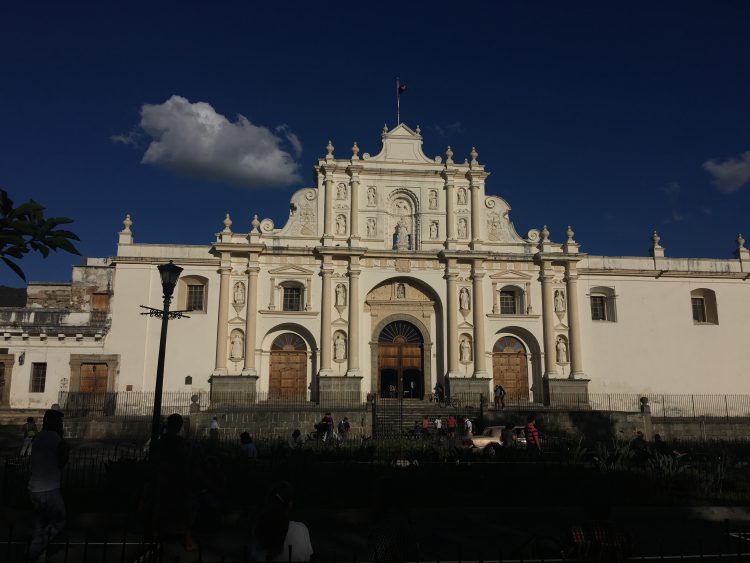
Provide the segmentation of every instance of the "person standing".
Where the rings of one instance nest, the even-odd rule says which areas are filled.
[[[28,417],[25,424],[22,426],[23,440],[22,447],[20,452],[20,456],[31,455],[32,449],[32,442],[37,433],[37,426],[33,417]]]
[[[436,434],[438,437],[443,435],[442,423],[442,419],[439,415],[435,417],[434,423]]]
[[[339,423],[338,427],[338,431],[341,441],[343,444],[347,443],[349,431],[350,431],[351,427],[347,417],[344,417]]]
[[[447,418],[447,430],[449,438],[453,438],[457,426],[457,422],[453,414],[449,414]]]
[[[535,416],[534,414],[530,414],[527,419],[527,423],[525,427],[526,448],[531,457],[538,458],[541,454],[541,447],[538,429],[537,430]]]
[[[49,540],[61,532],[65,525],[66,513],[61,488],[62,470],[68,459],[68,448],[63,439],[63,413],[55,410],[46,410],[43,420],[42,430],[34,439],[34,446],[31,455],[31,475],[28,487],[35,514],[35,520],[29,552],[29,559],[35,561],[47,547]]]
[[[240,438],[241,443],[240,447],[243,457],[247,459],[257,459],[257,449],[253,442],[251,437],[247,431],[241,433]]]
[[[218,417],[214,416],[210,424],[209,433],[209,437],[211,441],[219,442],[219,428]]]
[[[322,420],[325,426],[324,429],[323,442],[334,438],[334,420],[330,412],[326,412]]]
[[[465,437],[469,439],[473,437],[473,425],[471,420],[469,417],[465,417],[464,422],[464,433]]]
[[[428,436],[429,430],[429,420],[427,415],[423,415],[421,423],[421,429],[422,437],[425,438]]]
[[[292,507],[292,486],[286,482],[278,482],[271,487],[264,506],[255,525],[253,533],[251,561],[288,561],[303,562],[310,561],[313,554],[313,550],[308,529],[304,523],[290,520],[290,515]]]

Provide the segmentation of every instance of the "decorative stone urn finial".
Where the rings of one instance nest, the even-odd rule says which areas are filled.
[[[359,159],[358,154],[360,150],[358,146],[356,141],[355,141],[352,147],[352,160],[357,160]]]
[[[542,230],[540,234],[541,234],[542,238],[542,242],[549,242],[549,235],[550,233],[548,229],[547,225],[544,225]]]
[[[472,147],[470,154],[471,160],[471,164],[478,164],[477,158],[478,154],[475,148],[476,147]]]
[[[123,224],[124,228],[122,232],[125,233],[130,233],[131,231],[130,227],[132,226],[133,222],[132,222],[130,214],[126,214],[126,216],[124,220],[123,219]]]
[[[566,231],[567,241],[567,242],[571,243],[574,242],[573,235],[574,237],[574,232],[569,224]]]
[[[446,159],[446,164],[453,164],[453,162],[452,157],[454,153],[449,145],[445,153]]]
[[[251,223],[252,228],[251,232],[255,233],[259,233],[258,227],[259,229],[260,222],[257,214],[255,214]]]
[[[388,133],[388,129],[387,124],[384,124],[384,126],[382,132],[384,135]]]
[[[418,125],[417,124],[415,131],[415,132],[418,136],[421,132],[420,126]]]
[[[653,230],[652,237],[651,237],[653,248],[661,248],[660,244],[659,244],[661,239],[656,230]]]
[[[226,213],[226,214],[225,218],[223,222],[224,226],[224,232],[228,233],[231,232],[230,226],[231,228],[232,222],[232,221],[229,213]]]
[[[744,239],[742,234],[740,232],[737,236],[736,241],[738,248],[738,250],[741,250],[745,248],[745,239]]]
[[[326,149],[327,154],[326,155],[326,160],[331,160],[334,158],[333,155],[334,147],[332,144],[331,140],[329,140]]]

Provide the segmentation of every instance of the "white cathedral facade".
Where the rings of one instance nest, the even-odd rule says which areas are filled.
[[[450,146],[443,157],[426,157],[420,133],[402,124],[383,132],[378,155],[360,154],[356,142],[345,158],[336,157],[331,143],[314,167],[314,184],[294,193],[285,226],[256,218],[241,225],[227,217],[213,244],[136,243],[129,215],[120,232],[116,256],[75,267],[71,284],[29,284],[27,308],[1,309],[0,406],[41,407],[55,403],[60,391],[153,391],[161,321],[141,314],[140,305],[161,306],[161,288],[157,266],[171,260],[184,269],[175,290],[173,309],[190,310],[190,318],[169,323],[164,391],[256,391],[281,396],[344,391],[422,399],[440,382],[451,392],[489,392],[498,383],[519,400],[545,404],[561,393],[750,393],[748,330],[750,315],[750,256],[740,235],[732,259],[668,258],[654,231],[650,255],[638,257],[589,256],[581,250],[572,230],[552,236],[545,228],[518,233],[509,217],[510,205],[489,186],[488,173],[473,149],[467,159],[454,159]]]

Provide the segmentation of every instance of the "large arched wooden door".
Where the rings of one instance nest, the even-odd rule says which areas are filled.
[[[529,400],[528,370],[528,364],[526,350],[521,341],[511,336],[506,336],[499,339],[495,344],[493,350],[493,385],[501,385],[510,397]]]
[[[410,323],[403,321],[395,321],[385,326],[378,337],[378,362],[379,388],[381,397],[400,397],[420,399],[424,396],[423,349],[423,338],[418,329]]]
[[[280,398],[297,398],[306,396],[307,384],[307,348],[303,339],[298,335],[291,333],[285,333],[278,336],[273,342],[271,346],[269,377],[269,397]]]

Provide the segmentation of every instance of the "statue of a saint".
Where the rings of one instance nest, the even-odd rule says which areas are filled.
[[[430,190],[429,195],[429,208],[432,209],[437,209],[437,192],[434,190]]]
[[[368,237],[372,237],[376,236],[376,219],[374,218],[368,218],[367,221],[367,235]]]
[[[242,359],[244,352],[244,339],[241,331],[237,330],[233,332],[231,339],[230,356],[233,359]]]
[[[434,221],[433,221],[430,226],[430,238],[435,240],[438,236],[438,223]]]
[[[340,214],[336,219],[336,234],[341,235],[346,235],[346,220],[345,216]]]
[[[463,239],[467,238],[467,223],[466,219],[462,218],[460,220],[459,218],[457,233],[459,239]]]
[[[557,363],[562,364],[567,363],[567,346],[563,338],[559,337],[557,341],[556,347],[557,353]]]
[[[399,250],[408,249],[409,245],[408,240],[408,233],[407,228],[404,222],[400,221],[397,225],[396,230],[396,248]]]
[[[404,299],[405,297],[405,287],[403,283],[399,283],[396,288],[396,298],[399,299]]]
[[[461,288],[459,295],[459,300],[460,310],[465,311],[470,310],[470,296],[469,292],[467,288]]]
[[[376,205],[376,188],[374,187],[369,187],[367,193],[367,197],[368,205]]]
[[[554,308],[555,312],[561,313],[566,311],[564,292],[561,290],[556,290],[554,300]]]
[[[340,200],[345,200],[346,198],[346,185],[343,183],[339,183],[337,189],[337,199]]]
[[[457,203],[460,205],[466,205],[467,201],[467,193],[465,188],[461,188],[458,190],[457,199]]]
[[[471,346],[468,340],[465,338],[461,340],[460,349],[460,361],[468,364],[471,360]]]
[[[341,334],[337,334],[337,335],[334,341],[334,360],[344,360],[346,357],[346,342],[344,338]]]
[[[342,284],[338,284],[335,291],[336,293],[336,306],[346,306],[346,287]]]
[[[243,282],[237,282],[234,286],[234,302],[236,305],[240,305],[244,304],[245,300],[245,287]]]

